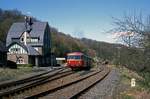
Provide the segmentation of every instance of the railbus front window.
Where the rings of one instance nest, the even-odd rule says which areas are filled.
[[[81,59],[81,56],[77,56],[71,55],[66,58],[68,59]]]

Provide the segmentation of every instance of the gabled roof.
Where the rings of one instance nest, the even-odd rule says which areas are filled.
[[[22,34],[22,33],[26,31],[25,27],[25,23],[23,22],[16,22],[18,23],[13,23],[11,27],[8,32],[6,42],[6,46],[8,46],[11,42],[12,44],[11,39],[14,38],[19,38]],[[32,27],[32,29],[30,33],[31,37],[39,37],[40,38],[39,43],[42,44],[43,44],[44,34],[46,27],[48,24],[47,22],[33,22]]]
[[[8,46],[8,50],[12,45],[16,44],[20,45],[22,47],[27,51],[29,50],[27,48],[23,43],[19,42],[13,42]]]
[[[8,48],[13,45],[16,44],[20,45],[22,47],[27,51],[28,55],[39,55],[41,54],[32,47],[33,46],[27,45],[22,44],[24,43],[18,42],[15,42],[11,43],[8,47]]]
[[[29,45],[27,45],[28,53],[28,55],[40,55],[40,53],[34,49],[34,48]]]

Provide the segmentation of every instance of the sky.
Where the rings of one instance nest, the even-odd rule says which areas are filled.
[[[113,19],[112,17],[118,18],[122,18],[124,14],[125,13],[129,14],[138,13],[142,12],[142,14],[150,14],[150,10],[149,3],[150,5],[150,0],[0,0],[0,8],[4,9],[5,10],[12,9],[16,9],[20,11],[24,14],[31,16],[33,16],[42,21],[48,21],[49,25],[56,28],[61,32],[66,33],[64,34],[69,34],[76,37],[82,38],[84,37],[99,41],[103,41],[112,43],[116,42],[111,36],[111,34],[106,32],[115,27],[113,24]]]

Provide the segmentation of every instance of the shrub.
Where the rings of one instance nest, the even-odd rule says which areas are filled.
[[[143,85],[141,86],[149,90],[150,92],[150,73],[148,72],[142,72],[141,75],[144,79],[141,81],[140,80],[140,84]]]
[[[16,69],[17,68],[17,64],[15,62],[8,60],[7,61],[7,67],[11,68],[12,69]]]

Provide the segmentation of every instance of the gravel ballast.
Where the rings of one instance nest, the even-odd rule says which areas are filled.
[[[79,97],[79,99],[115,99],[117,90],[116,90],[118,85],[120,81],[120,78],[119,71],[115,70],[117,69],[112,69],[108,76],[105,77],[107,78],[105,78],[100,82],[98,83],[86,92]]]

